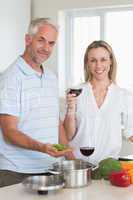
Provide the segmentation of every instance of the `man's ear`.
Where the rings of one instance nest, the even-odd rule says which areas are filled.
[[[25,42],[27,47],[29,44],[31,44],[32,40],[32,37],[28,34],[25,35]]]

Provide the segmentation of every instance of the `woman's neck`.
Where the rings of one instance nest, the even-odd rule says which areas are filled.
[[[111,83],[112,81],[109,79],[104,80],[106,79],[103,80],[97,80],[93,79],[90,81],[90,85],[91,84],[93,88],[96,88],[100,90],[101,89],[103,89],[108,88],[108,87]]]
[[[97,108],[100,108],[104,102],[105,98],[107,94],[109,85],[111,84],[111,80],[108,79],[104,80],[106,79],[102,80],[96,80],[92,79],[94,80],[90,81],[91,86],[92,84],[92,89],[96,102],[97,106],[99,107]]]

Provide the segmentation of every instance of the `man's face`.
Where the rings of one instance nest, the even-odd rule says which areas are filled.
[[[57,39],[58,34],[55,28],[50,25],[46,24],[42,26],[41,26],[36,34],[32,36],[28,35],[26,37],[26,47],[28,51],[28,53],[33,63],[41,65],[45,60],[47,60],[51,54],[53,50],[53,48]]]

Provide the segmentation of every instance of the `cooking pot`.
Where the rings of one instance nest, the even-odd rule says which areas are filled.
[[[91,171],[95,169],[97,167],[92,164],[88,162],[82,160],[78,160],[78,159],[76,160],[65,160],[61,162],[54,163],[53,166],[53,170],[58,172],[62,173],[65,181],[65,187],[71,188],[82,187],[86,186],[91,183]]]
[[[62,175],[60,174],[55,174],[47,173],[47,175],[45,174],[46,175],[40,174],[32,175],[24,179],[23,184],[27,189],[29,189],[34,190],[38,192],[38,194],[47,194],[48,192],[49,191],[54,190],[52,191],[57,190],[58,190],[62,188],[63,186],[64,188],[64,180]]]

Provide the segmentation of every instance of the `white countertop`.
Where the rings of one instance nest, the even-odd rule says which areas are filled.
[[[78,188],[72,189],[73,188],[68,189],[64,188],[60,190],[55,192],[51,192],[47,195],[38,195],[37,192],[28,190],[21,184],[14,185],[6,187],[0,188],[0,199],[3,200],[51,200],[120,200],[118,199],[125,200],[133,200],[133,185],[130,186],[125,188],[113,186],[107,181],[101,180],[99,181],[92,181],[92,182],[89,186],[81,188],[76,189]]]

